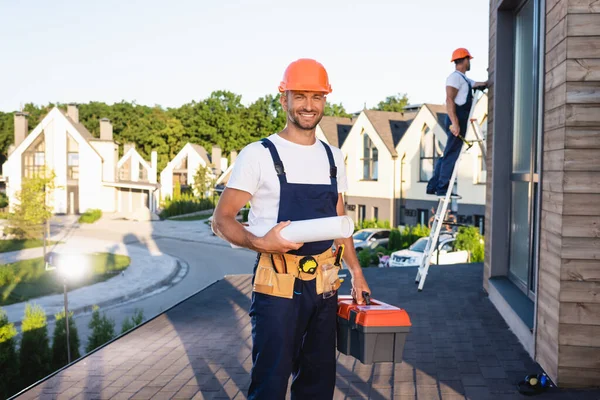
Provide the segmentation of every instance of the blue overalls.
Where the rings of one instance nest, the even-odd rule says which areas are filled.
[[[451,121],[448,115],[445,122],[445,128],[447,136],[447,141],[443,156],[439,158],[434,169],[434,173],[427,186],[427,194],[445,195],[448,189],[449,184],[455,164],[460,154],[463,143],[459,137],[454,136],[450,130]],[[465,104],[455,106],[456,112],[460,127],[460,135],[464,138],[467,131],[469,121],[469,117],[473,99],[472,88],[471,84],[460,72],[459,74],[467,83],[469,88]]]
[[[332,400],[336,376],[336,327],[337,295],[325,299],[316,293],[316,279],[306,281],[296,278],[294,284],[294,297],[289,299],[253,292],[250,311],[253,344],[252,355],[253,364],[248,399],[281,400],[285,398],[290,375],[292,373],[291,398],[296,400],[313,399]],[[338,201],[337,180],[337,170],[330,147],[323,142],[330,164],[330,184],[295,184],[287,182],[283,164],[273,143],[264,138],[261,143],[270,151],[280,183],[280,201],[277,221],[294,221],[337,216],[336,206]],[[301,248],[290,253],[297,255],[317,255],[333,247],[333,241],[318,241],[304,244]]]

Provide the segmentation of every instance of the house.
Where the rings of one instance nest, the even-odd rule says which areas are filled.
[[[17,112],[14,116],[15,134],[14,143],[9,150],[8,160],[3,164],[3,176],[7,186],[6,190],[11,207],[16,203],[16,194],[20,189],[23,178],[31,177],[47,168],[53,170],[56,175],[56,187],[49,201],[57,214],[78,214],[89,209],[99,209],[105,212],[121,212],[130,213],[142,209],[147,209],[153,212],[156,208],[156,194],[159,186],[156,182],[156,153],[153,152],[151,165],[143,160],[135,150],[126,153],[122,160],[118,160],[118,145],[113,139],[112,125],[108,119],[100,119],[100,138],[95,138],[79,121],[79,113],[76,105],[69,104],[66,113],[55,106],[28,135],[28,122],[26,113]],[[127,166],[135,175],[122,175],[119,171]],[[118,200],[128,198],[128,204]]]
[[[435,164],[443,153],[447,138],[444,128],[446,113],[445,106],[424,104],[419,107],[417,112],[397,113],[368,110],[359,116],[342,149],[347,156],[349,187],[346,198],[348,211],[355,213],[355,220],[372,219],[388,220],[394,225],[428,224],[437,207],[437,198],[426,194],[426,186],[433,173]],[[483,226],[484,217],[485,185],[474,177],[482,176],[476,164],[481,151],[477,145],[464,154],[460,164],[457,185],[461,200],[453,202],[453,210],[458,223]],[[486,102],[483,97],[476,105],[473,117],[483,120]]]
[[[162,201],[168,197],[172,198],[175,184],[179,182],[180,186],[183,191],[192,190],[194,181],[194,175],[200,166],[204,167],[209,166],[213,176],[220,177],[223,171],[228,171],[228,159],[221,157],[221,149],[217,146],[213,146],[211,155],[201,146],[197,144],[187,143],[160,173],[161,192],[160,197]],[[213,160],[220,160],[219,164],[213,165]]]
[[[524,347],[559,387],[581,387],[598,386],[600,379],[600,236],[600,64],[600,5],[595,1],[539,0],[492,0],[490,4],[489,59],[489,105],[487,143],[486,238],[483,286],[494,304]]]

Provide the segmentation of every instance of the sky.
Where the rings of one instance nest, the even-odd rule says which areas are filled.
[[[123,100],[151,106],[178,107],[193,100],[200,101],[216,90],[228,90],[240,95],[246,105],[267,94],[275,95],[287,64],[299,58],[314,58],[323,64],[328,72],[333,91],[328,97],[329,102],[342,103],[349,113],[372,107],[391,94],[407,93],[410,103],[445,103],[445,78],[455,69],[449,58],[456,47],[467,47],[474,57],[469,77],[478,81],[487,80],[488,52],[489,2],[484,0],[389,0],[306,0],[302,1],[270,0],[237,1],[227,0],[173,0],[83,1],[79,0],[25,1],[0,0],[0,112],[17,111],[25,102],[39,104],[99,101],[112,104]]]

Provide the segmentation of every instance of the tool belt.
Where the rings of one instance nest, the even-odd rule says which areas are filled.
[[[254,278],[253,291],[264,294],[280,297],[292,299],[294,294],[294,287],[295,279],[300,279],[306,281],[310,281],[316,278],[316,290],[317,294],[322,294],[325,287],[329,287],[327,279],[331,282],[336,282],[333,287],[335,291],[339,286],[338,272],[339,267],[333,267],[325,278],[321,266],[327,264],[333,265],[335,260],[335,254],[329,249],[319,255],[311,256],[301,256],[289,254],[275,254],[261,253],[260,256]]]

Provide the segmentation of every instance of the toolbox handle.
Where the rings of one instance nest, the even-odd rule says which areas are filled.
[[[365,291],[363,291],[362,293],[364,300],[365,298],[365,304],[368,305],[366,306],[371,305],[370,293]]]

